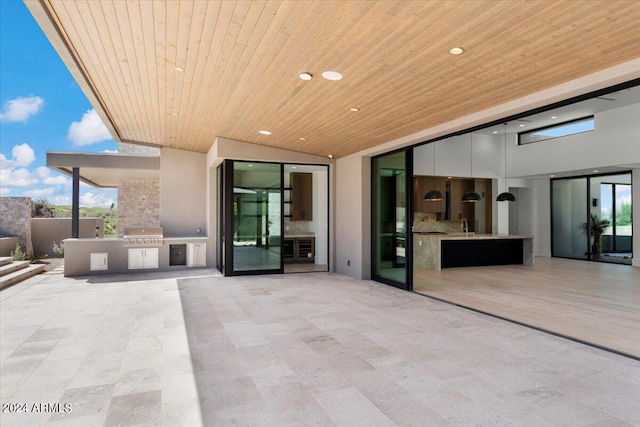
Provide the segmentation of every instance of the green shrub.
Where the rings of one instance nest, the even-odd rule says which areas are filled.
[[[64,243],[62,242],[58,243],[54,241],[52,245],[52,249],[55,254],[61,257],[65,256],[64,255]]]
[[[25,261],[26,259],[26,253],[23,252],[22,249],[19,244],[16,244],[16,249],[10,253],[11,257],[16,261]]]

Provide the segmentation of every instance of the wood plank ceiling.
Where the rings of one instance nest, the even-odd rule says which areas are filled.
[[[47,11],[50,25],[62,39],[73,60],[86,79],[81,85],[92,90],[100,105],[94,105],[122,140],[206,152],[217,136],[308,153],[340,157],[503,103],[623,62],[640,57],[640,3],[636,1],[505,1],[370,1],[232,1],[144,0],[96,1],[25,0],[32,11],[35,3]],[[341,81],[327,81],[320,76],[324,70],[336,70],[345,76]],[[465,53],[456,57],[447,52],[453,46],[463,46]],[[315,76],[310,82],[298,79],[302,71]],[[272,131],[271,137],[257,133],[262,129]]]

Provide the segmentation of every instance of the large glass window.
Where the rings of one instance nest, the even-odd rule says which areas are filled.
[[[373,185],[373,237],[373,275],[375,279],[394,286],[410,290],[410,254],[407,250],[410,237],[407,231],[409,198],[407,192],[407,177],[412,174],[407,169],[407,158],[411,153],[403,151],[380,157],[374,158],[372,163]]]
[[[518,142],[520,145],[548,140],[586,132],[593,131],[595,128],[595,124],[594,117],[588,117],[534,130],[518,134]]]

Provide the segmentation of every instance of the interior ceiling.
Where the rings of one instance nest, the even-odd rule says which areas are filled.
[[[507,1],[368,1],[230,1],[109,1],[25,0],[116,139],[207,153],[216,136],[319,155],[341,157],[500,104],[627,61],[640,57],[640,1]],[[320,76],[326,70],[338,71],[345,77],[339,81],[327,81]],[[465,53],[456,57],[447,52],[453,46],[463,46]],[[310,82],[298,79],[302,71],[315,76]],[[272,136],[259,135],[258,130],[270,130]]]

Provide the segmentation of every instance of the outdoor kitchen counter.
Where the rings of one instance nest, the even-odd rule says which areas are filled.
[[[413,232],[413,267],[431,270],[441,270],[442,268],[471,266],[516,264],[533,265],[533,235],[509,235],[462,233],[440,234]]]
[[[170,265],[170,251],[172,245],[179,245],[196,244],[206,251],[206,246],[210,239],[202,236],[192,237],[164,237],[162,244],[152,245],[138,245],[130,243],[130,239],[120,238],[74,238],[64,240],[64,276],[82,276],[106,274],[131,273],[138,271],[170,271],[190,268],[185,265]],[[154,255],[157,249],[157,267],[141,269],[130,268],[129,262],[130,250],[146,250],[150,249],[149,253]],[[105,268],[99,269],[92,268],[92,261],[100,257],[105,258]]]

